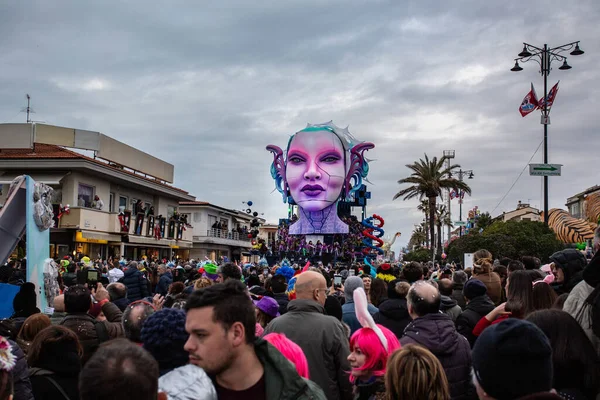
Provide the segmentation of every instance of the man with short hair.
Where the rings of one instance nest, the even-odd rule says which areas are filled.
[[[156,311],[156,308],[151,304],[145,301],[137,301],[127,306],[123,314],[122,324],[125,337],[131,341],[138,344],[142,344],[141,335],[141,331],[144,323],[148,317]]]
[[[404,266],[402,270],[402,275],[407,282],[411,284],[417,281],[422,280],[424,275],[423,272],[423,268],[421,264],[413,261]]]
[[[159,371],[158,364],[150,354],[141,347],[134,344],[125,339],[118,339],[102,345],[81,371],[79,378],[79,391],[81,400],[146,400],[167,399],[164,395],[158,396],[158,387]]]
[[[269,400],[282,399],[325,399],[320,389],[311,382],[300,377],[295,368],[281,353],[264,340],[255,340],[256,320],[254,306],[243,283],[235,279],[231,279],[226,282],[195,291],[189,298],[186,304],[186,330],[190,335],[185,347],[189,354],[191,363],[202,368],[213,380],[218,397],[224,399],[265,399]]]
[[[77,284],[76,264],[72,262],[70,262],[67,267],[67,272],[65,272],[62,276],[63,285],[67,287],[69,287]]]
[[[128,292],[128,298],[133,302],[150,296],[150,291],[148,285],[148,281],[145,276],[138,268],[138,263],[135,261],[131,261],[128,266],[126,271],[124,273],[124,277],[118,281],[126,285],[127,286]]]
[[[156,287],[155,292],[157,294],[159,294],[164,297],[168,294],[169,287],[173,282],[173,277],[171,271],[164,265],[162,264],[158,266],[157,272],[159,277],[159,281]]]
[[[288,307],[288,312],[284,315],[274,319],[265,329],[264,335],[274,332],[285,334],[288,338],[301,347],[307,359],[311,379],[321,387],[327,400],[352,399],[352,391],[348,377],[350,366],[347,358],[350,354],[348,340],[342,323],[334,317],[325,315],[324,307],[328,291],[326,280],[320,272],[307,271],[297,276],[295,287],[296,299],[289,302]]]
[[[449,316],[440,312],[441,297],[438,289],[427,281],[415,282],[408,293],[407,300],[409,314],[413,320],[406,328],[403,337],[399,340],[402,346],[413,343],[423,346],[433,353],[440,361],[446,373],[450,388],[451,399],[471,399],[474,395],[474,390],[471,380],[471,351],[468,341],[456,331],[454,324]]]
[[[219,278],[216,282],[225,282],[230,279],[240,281],[242,276],[241,272],[238,266],[232,263],[227,263],[218,268],[220,269],[218,271]]]
[[[126,310],[124,309],[131,303],[127,297],[127,287],[123,284],[119,282],[109,284],[106,288],[109,294],[110,301],[118,307],[122,311]]]
[[[454,323],[458,317],[461,314],[462,310],[459,305],[458,307],[457,301],[452,298],[451,297],[453,290],[453,282],[449,279],[445,278],[438,281],[438,286],[441,297],[440,311],[450,316]]]
[[[453,286],[452,291],[451,298],[454,299],[463,311],[465,309],[466,303],[465,299],[462,293],[464,286],[468,279],[467,274],[461,270],[457,270],[453,273],[452,278]]]
[[[342,311],[343,315],[342,320],[350,329],[350,335],[354,334],[358,329],[362,328],[361,324],[357,318],[356,313],[353,295],[354,291],[359,288],[364,288],[364,279],[357,276],[352,276],[347,278],[344,284],[344,290],[345,302],[342,306]],[[368,311],[372,316],[379,312],[377,308],[371,304],[368,304]]]
[[[106,318],[106,321],[98,321],[91,316],[88,312],[92,305],[91,294],[86,285],[75,285],[67,288],[64,292],[64,302],[67,315],[59,324],[72,330],[78,337],[83,349],[82,364],[85,364],[101,343],[124,335],[121,323],[122,314],[116,305],[109,302],[109,294],[107,290],[103,288],[102,284],[98,282],[98,287],[93,293],[94,299],[101,308],[102,312]]]
[[[484,283],[477,279],[471,279],[464,285],[463,294],[467,304],[462,314],[457,319],[455,323],[458,332],[464,336],[469,342],[472,348],[477,338],[473,333],[474,328],[480,319],[484,317],[496,307],[487,294],[487,288]]]
[[[521,261],[516,260],[512,260],[508,263],[507,268],[507,273],[509,277],[511,273],[515,271],[521,270],[525,270],[525,266],[524,265]]]
[[[552,392],[553,377],[552,350],[550,343],[544,332],[532,323],[514,318],[510,318],[488,328],[480,335],[473,349],[473,379],[479,399],[483,400],[506,399],[562,399]]]

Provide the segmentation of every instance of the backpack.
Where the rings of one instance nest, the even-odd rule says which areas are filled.
[[[52,376],[55,374],[51,371],[45,369],[33,367],[29,369],[29,377],[36,376],[42,376],[46,378],[59,392],[63,396],[64,400],[71,400],[64,390]]]

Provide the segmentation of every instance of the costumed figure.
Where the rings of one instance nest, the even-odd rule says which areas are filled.
[[[401,347],[396,335],[385,327],[376,324],[368,310],[368,301],[363,288],[357,288],[353,295],[357,319],[363,327],[355,332],[350,339],[350,349],[351,353],[348,358],[351,368],[350,380],[354,386],[355,398],[364,399],[383,399],[386,392],[383,378],[385,374],[389,355]]]
[[[373,148],[374,144],[359,141],[351,135],[347,128],[343,129],[336,126],[331,122],[313,125],[311,124],[291,137],[285,152],[277,146],[270,145],[266,148],[273,154],[274,160],[271,166],[271,174],[275,181],[277,190],[283,195],[284,202],[299,205],[298,220],[289,227],[289,235],[324,234],[347,234],[350,228],[337,216],[337,202],[341,199],[348,199],[362,184],[368,173],[368,163],[364,156],[364,152]]]
[[[60,289],[58,283],[58,278],[59,272],[58,267],[55,261],[51,258],[47,258],[44,262],[44,267],[43,274],[45,295],[48,305],[52,306],[54,302],[54,298],[60,294]]]
[[[377,215],[373,215],[373,216],[363,220],[362,224],[366,229],[362,232],[365,237],[363,243],[365,247],[363,251],[364,255],[364,264],[370,267],[370,274],[372,278],[376,278],[376,273],[375,268],[372,264],[372,260],[376,258],[378,254],[383,254],[384,252],[381,248],[384,243],[381,238],[384,233],[383,227],[385,222],[384,222],[383,218]],[[378,221],[378,225],[373,224],[374,219]]]
[[[309,241],[307,245],[308,253],[310,256],[314,256],[315,252],[315,246],[312,241]]]
[[[40,231],[44,231],[50,228],[54,227],[54,215],[51,200],[54,189],[47,185],[39,182],[35,182],[34,187],[33,199],[34,203],[33,213],[34,220]]]
[[[387,263],[382,263],[377,269],[377,273],[376,277],[385,281],[388,282],[395,280],[396,278],[397,277],[392,274],[392,268],[391,264]]]

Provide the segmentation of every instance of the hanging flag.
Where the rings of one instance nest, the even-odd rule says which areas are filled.
[[[533,84],[531,82],[531,87],[530,92],[527,93],[522,102],[519,108],[519,112],[521,113],[522,117],[524,117],[537,109],[539,105]]]
[[[451,200],[458,197],[458,195],[456,191],[457,190],[452,190],[450,193],[450,198]]]
[[[544,103],[547,102],[546,108],[549,113],[557,94],[558,90],[558,86],[560,81],[558,81],[551,89],[549,93],[548,94],[546,99],[542,98],[541,97],[538,103],[539,107],[539,108],[543,110],[544,108]]]

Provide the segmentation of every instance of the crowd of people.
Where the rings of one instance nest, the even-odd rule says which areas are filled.
[[[177,262],[119,261],[100,268],[98,283],[86,281],[87,271],[97,268],[88,258],[61,260],[60,295],[55,298],[51,316],[36,308],[36,286],[24,281],[13,302],[14,316],[0,322],[0,400],[61,399],[79,400],[114,399],[411,399],[434,400],[463,399],[598,399],[600,391],[600,251],[590,261],[577,249],[567,249],[552,255],[547,265],[528,257],[518,260],[495,260],[489,250],[476,251],[473,268],[414,262],[378,265],[377,274],[361,264],[291,265],[285,261],[277,265],[200,262]],[[0,268],[0,278],[7,282],[23,276],[23,267],[11,264]],[[595,251],[600,250],[600,229],[595,237]]]

